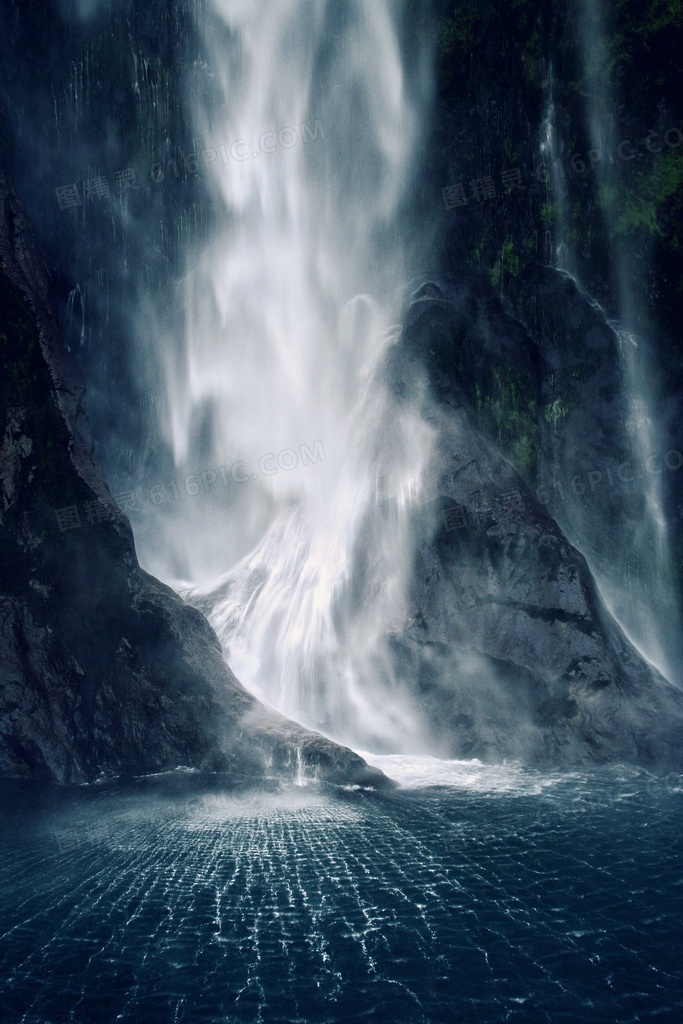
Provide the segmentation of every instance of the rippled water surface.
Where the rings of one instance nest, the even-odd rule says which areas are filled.
[[[681,950],[683,795],[678,777],[654,781],[644,773],[616,770],[553,776],[432,759],[379,759],[404,786],[389,797],[355,791],[321,792],[312,787],[261,795],[192,789],[168,779],[128,788],[94,788],[69,794],[5,792],[1,800],[0,992],[3,1019],[36,1024],[100,1022],[388,1022],[683,1021]]]

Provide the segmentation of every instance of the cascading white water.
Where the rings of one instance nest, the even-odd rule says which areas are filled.
[[[547,170],[549,190],[552,202],[546,213],[545,220],[548,237],[546,243],[547,257],[561,270],[575,274],[575,262],[568,241],[569,213],[565,173],[562,161],[557,126],[557,113],[554,97],[553,67],[551,62],[548,71],[545,102],[545,116],[541,126],[540,148],[542,161]]]
[[[652,471],[639,475],[645,488],[645,516],[637,530],[637,540],[633,553],[637,553],[638,562],[632,588],[625,592],[620,588],[605,587],[605,593],[613,613],[642,652],[671,680],[680,682],[680,668],[668,642],[676,637],[680,621],[673,579],[670,546],[660,476]],[[667,447],[653,422],[652,396],[648,386],[650,376],[647,355],[634,333],[615,323],[628,390],[630,416],[627,425],[638,466],[650,466],[650,460]]]
[[[428,427],[370,380],[400,314],[401,286],[412,275],[410,223],[404,212],[429,109],[431,79],[429,29],[407,21],[409,6],[388,0],[213,0],[205,42],[212,88],[196,109],[207,179],[215,200],[216,224],[210,249],[192,259],[182,300],[186,325],[181,338],[169,332],[164,371],[169,413],[166,429],[174,453],[177,478],[200,492],[162,521],[150,568],[178,585],[179,564],[189,597],[207,612],[240,679],[259,696],[305,724],[316,725],[349,742],[400,750],[415,744],[419,718],[406,697],[397,702],[384,637],[403,622],[405,585],[412,552],[408,512],[418,495],[432,437]],[[373,596],[361,613],[357,590]],[[164,552],[183,553],[175,564]]]
[[[634,584],[628,591],[606,585],[604,590],[614,614],[643,653],[669,678],[676,679],[680,670],[671,643],[677,636],[679,621],[660,475],[647,472],[642,475],[642,485],[645,490],[645,517],[638,527],[634,549],[626,555],[634,560]],[[641,468],[649,458],[666,450],[666,441],[657,429],[654,410],[655,394],[652,369],[646,348],[635,333],[636,312],[627,270],[630,254],[617,238],[607,205],[603,204],[608,230],[614,241],[611,254],[618,290],[618,324],[613,325],[618,336],[630,414],[627,428],[637,463]],[[614,149],[614,98],[610,93],[607,76],[599,70],[608,66],[604,12],[598,0],[583,0],[582,35],[586,71],[591,80],[586,109],[592,146],[602,157],[595,166],[601,187],[620,187],[620,169],[610,156]]]

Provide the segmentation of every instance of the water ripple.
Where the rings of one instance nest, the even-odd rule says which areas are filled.
[[[116,789],[88,799],[79,794],[49,806],[0,807],[5,842],[1,851],[0,990],[6,1019],[27,1024],[118,1022],[345,1022],[361,1019],[422,1024],[445,1021],[675,1021],[683,1007],[683,978],[677,953],[682,905],[680,816],[683,798],[677,780],[652,780],[641,772],[560,775],[513,789],[404,789],[390,797],[300,790],[278,795],[201,793],[188,800]]]

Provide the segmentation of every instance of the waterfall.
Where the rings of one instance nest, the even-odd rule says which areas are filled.
[[[680,621],[677,608],[660,475],[646,471],[642,476],[645,499],[645,514],[636,534],[637,542],[625,555],[633,581],[631,588],[613,587],[606,581],[603,590],[614,614],[639,648],[667,676],[676,678],[681,668],[675,646]],[[632,289],[628,265],[630,254],[615,232],[614,214],[609,204],[603,203],[606,233],[612,241],[610,255],[616,287],[618,322],[613,325],[619,339],[623,376],[630,412],[627,428],[636,462],[641,466],[668,446],[656,423],[656,383],[646,344],[637,334],[638,300]],[[614,118],[615,104],[604,69],[608,66],[604,13],[596,0],[583,0],[581,21],[585,71],[590,84],[586,101],[586,115],[591,138],[591,148],[601,154],[596,166],[599,189],[619,188],[621,181],[620,167],[613,157],[616,145]]]
[[[561,270],[575,275],[575,263],[568,241],[569,225],[568,199],[565,173],[560,145],[560,136],[557,125],[557,110],[554,97],[553,64],[550,60],[545,91],[545,115],[541,127],[540,151],[542,164],[546,169],[548,176],[547,185],[549,200],[543,210],[547,236],[545,245],[546,257]]]
[[[633,485],[643,489],[642,513],[639,520],[626,524],[618,565],[606,566],[589,557],[590,539],[582,535],[581,514],[566,510],[558,516],[566,531],[586,553],[603,596],[615,618],[641,653],[671,680],[679,679],[682,671],[679,637],[679,617],[662,488],[662,474],[651,469],[651,460],[667,450],[666,430],[657,421],[657,380],[645,339],[638,334],[644,297],[635,293],[628,249],[617,233],[615,205],[602,201],[601,205],[617,318],[609,322],[618,340],[623,386],[629,412],[625,430],[632,464],[642,468]],[[598,0],[582,0],[578,16],[581,56],[586,85],[584,116],[590,141],[590,169],[596,176],[596,193],[603,198],[622,186],[620,163],[613,158],[619,141],[615,123],[616,102],[609,84],[607,38],[603,7]],[[577,279],[574,257],[567,243],[569,222],[565,173],[557,130],[557,116],[550,72],[545,117],[541,134],[541,155],[548,170],[554,205],[554,265]]]
[[[196,155],[214,203],[214,229],[206,252],[190,252],[179,305],[185,324],[164,321],[165,436],[174,453],[177,506],[168,500],[154,535],[143,538],[147,565],[179,588],[208,615],[239,678],[261,698],[300,721],[367,747],[400,750],[415,742],[418,717],[407,698],[397,701],[384,638],[405,620],[405,587],[412,555],[409,512],[417,500],[432,441],[431,429],[407,408],[399,408],[372,376],[396,333],[405,282],[416,273],[414,235],[407,209],[426,129],[432,83],[430,30],[424,18],[409,20],[409,5],[385,0],[351,0],[341,6],[331,0],[214,0],[202,26],[210,87],[194,102],[199,144]]]

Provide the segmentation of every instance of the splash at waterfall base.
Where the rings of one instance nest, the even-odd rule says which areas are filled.
[[[333,601],[332,628],[309,661],[288,623],[307,620],[310,595],[280,569],[283,550],[289,567],[312,551],[306,516],[295,505],[261,545],[215,587],[189,589],[184,596],[207,615],[220,637],[226,657],[256,694],[301,721],[357,749],[552,765],[616,760],[664,769],[683,764],[683,694],[639,653],[612,615],[593,573],[620,591],[611,565],[612,549],[639,528],[640,493],[587,509],[578,499],[550,516],[531,484],[544,491],[558,466],[555,451],[569,458],[561,433],[581,424],[582,455],[594,466],[622,445],[627,413],[616,382],[620,370],[610,356],[618,339],[602,315],[561,272],[546,271],[545,293],[534,278],[531,294],[557,310],[561,295],[574,307],[568,319],[581,339],[582,374],[564,394],[568,412],[559,423],[544,414],[556,404],[564,349],[579,343],[570,331],[540,340],[533,320],[508,314],[482,275],[451,274],[418,283],[406,306],[403,328],[386,347],[368,392],[385,395],[387,418],[375,465],[377,497],[365,505],[343,583]],[[430,430],[430,451],[416,495],[399,515],[387,468],[389,437],[400,437],[404,422]],[[391,629],[369,621],[368,610],[382,591],[387,545],[394,545],[398,523],[407,567]],[[371,630],[374,657],[369,660],[359,637]],[[590,565],[567,537],[579,538],[593,561]],[[593,401],[596,390],[611,392],[613,405]],[[524,418],[504,406],[507,400],[524,409]]]

